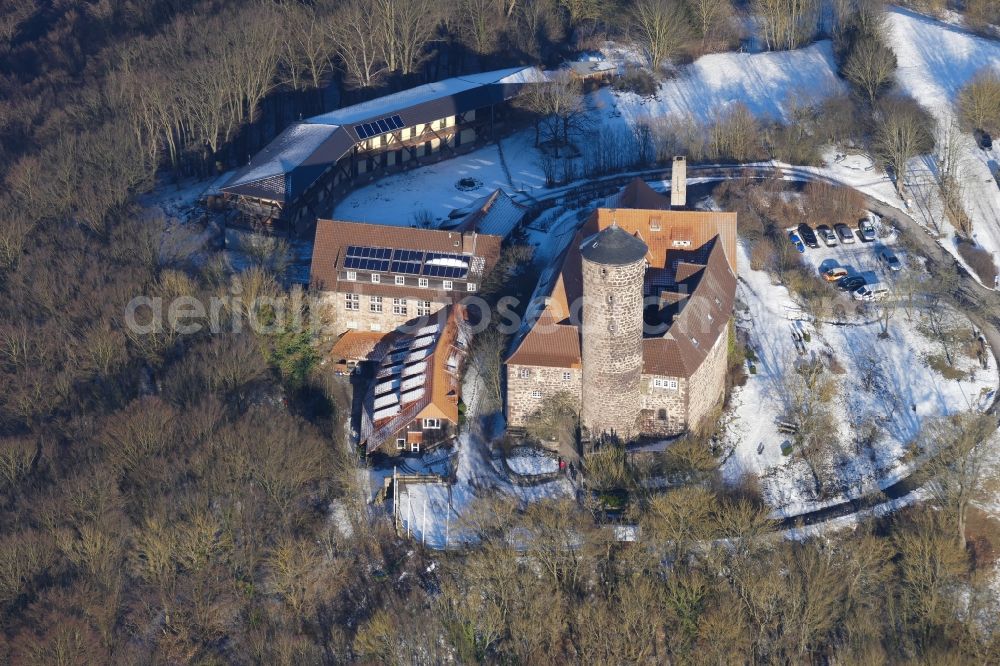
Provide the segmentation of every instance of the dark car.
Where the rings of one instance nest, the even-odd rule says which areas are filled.
[[[839,280],[836,284],[839,289],[846,291],[853,291],[860,287],[864,286],[867,282],[863,276],[859,275],[849,275]]]
[[[797,228],[800,236],[806,245],[811,248],[819,248],[818,240],[816,235],[812,228],[802,222]]]
[[[990,134],[980,129],[975,129],[973,132],[977,145],[984,150],[991,150],[993,146]]]

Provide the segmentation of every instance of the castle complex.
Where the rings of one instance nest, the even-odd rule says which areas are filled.
[[[510,426],[519,427],[553,395],[565,391],[579,400],[582,425],[591,439],[611,435],[627,440],[642,436],[671,436],[698,426],[709,416],[724,396],[729,324],[736,290],[736,214],[730,213],[671,210],[671,201],[637,179],[611,202],[614,207],[596,209],[560,259],[560,270],[539,288],[533,321],[522,330],[507,361],[507,415]],[[675,193],[674,206],[683,205]],[[684,169],[681,161],[674,171]]]

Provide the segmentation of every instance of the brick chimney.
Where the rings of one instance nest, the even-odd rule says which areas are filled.
[[[672,165],[671,198],[671,208],[682,208],[686,207],[686,158],[683,156],[675,156]]]

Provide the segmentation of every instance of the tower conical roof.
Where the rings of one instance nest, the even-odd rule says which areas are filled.
[[[587,260],[593,263],[612,265],[625,265],[634,263],[644,258],[648,251],[647,245],[640,239],[628,233],[616,225],[612,224],[595,235],[587,239],[581,247],[581,255]]]

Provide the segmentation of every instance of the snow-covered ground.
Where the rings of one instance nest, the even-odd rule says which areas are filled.
[[[889,339],[879,339],[880,323],[853,316],[854,325],[840,326],[828,324],[817,326],[791,297],[784,286],[774,284],[767,272],[750,270],[745,248],[740,245],[738,301],[745,309],[736,313],[739,325],[747,330],[757,359],[755,373],[733,393],[732,408],[725,419],[726,440],[733,450],[723,467],[724,476],[732,481],[747,473],[760,477],[765,495],[781,516],[794,515],[889,485],[907,472],[905,456],[924,419],[986,406],[997,384],[997,369],[979,370],[977,360],[955,354],[957,367],[972,374],[965,380],[948,380],[927,365],[927,357],[940,353],[940,346],[919,332],[916,319],[908,320],[904,312],[897,312],[889,323]],[[817,498],[809,467],[799,454],[782,455],[782,443],[792,438],[777,431],[777,421],[793,419],[786,382],[798,361],[834,358],[844,373],[834,377],[840,383],[832,405],[839,431],[831,434],[831,453],[826,473],[836,490],[823,498]],[[879,437],[874,445],[860,444],[859,425],[868,422],[876,424]],[[799,349],[793,335],[805,333],[811,338]],[[875,244],[856,245],[851,252],[865,252]],[[820,264],[826,250],[809,250]],[[855,305],[845,300],[848,313]]]
[[[734,103],[741,102],[759,117],[786,120],[792,104],[809,104],[845,89],[845,85],[837,75],[830,41],[822,41],[799,50],[750,54],[742,53],[721,53],[707,55],[682,68],[676,77],[664,81],[653,98],[645,98],[630,92],[619,92],[607,87],[593,93],[595,106],[603,111],[609,120],[619,118],[632,124],[655,118],[690,118],[704,122],[710,121]]]
[[[383,178],[368,186],[356,189],[337,205],[333,212],[333,218],[399,226],[411,226],[429,216],[436,222],[445,221],[453,210],[463,208],[498,188],[511,192],[534,192],[545,186],[545,177],[538,164],[537,153],[533,146],[534,136],[531,131],[522,131],[501,140],[500,146],[490,145],[459,156]],[[459,181],[465,178],[475,179],[479,186],[474,189],[459,187]],[[501,149],[509,167],[509,180],[501,161]]]
[[[539,453],[518,451],[509,456],[506,460],[507,464],[514,473],[526,476],[549,474],[558,471],[558,461],[551,456]]]
[[[956,100],[960,89],[982,68],[991,67],[1000,73],[1000,42],[972,35],[951,25],[899,8],[889,10],[889,44],[897,56],[898,66],[896,81],[898,86],[922,105],[935,117],[942,128],[950,127],[956,120]],[[999,260],[1000,252],[1000,191],[990,169],[990,160],[995,164],[998,158],[996,150],[988,154],[978,148],[971,134],[961,133],[957,139],[962,158],[959,168],[964,185],[964,208],[972,219],[975,240]],[[927,226],[933,228],[934,217],[941,221],[940,205],[933,187],[935,164],[929,160],[922,164],[915,160],[906,178],[914,191],[915,204],[926,209]],[[944,246],[957,256],[953,243],[945,241]]]
[[[459,437],[454,483],[410,483],[403,485],[400,494],[398,512],[401,528],[415,539],[435,548],[453,547],[470,539],[470,535],[462,532],[461,518],[483,492],[500,492],[523,504],[547,499],[576,497],[576,488],[565,475],[549,482],[526,487],[514,485],[507,478],[499,462],[493,460],[489,437],[500,429],[499,414],[488,418],[486,423],[479,424],[481,381],[475,371],[469,369],[463,388],[463,399],[467,406],[467,422],[474,425],[463,430]]]

